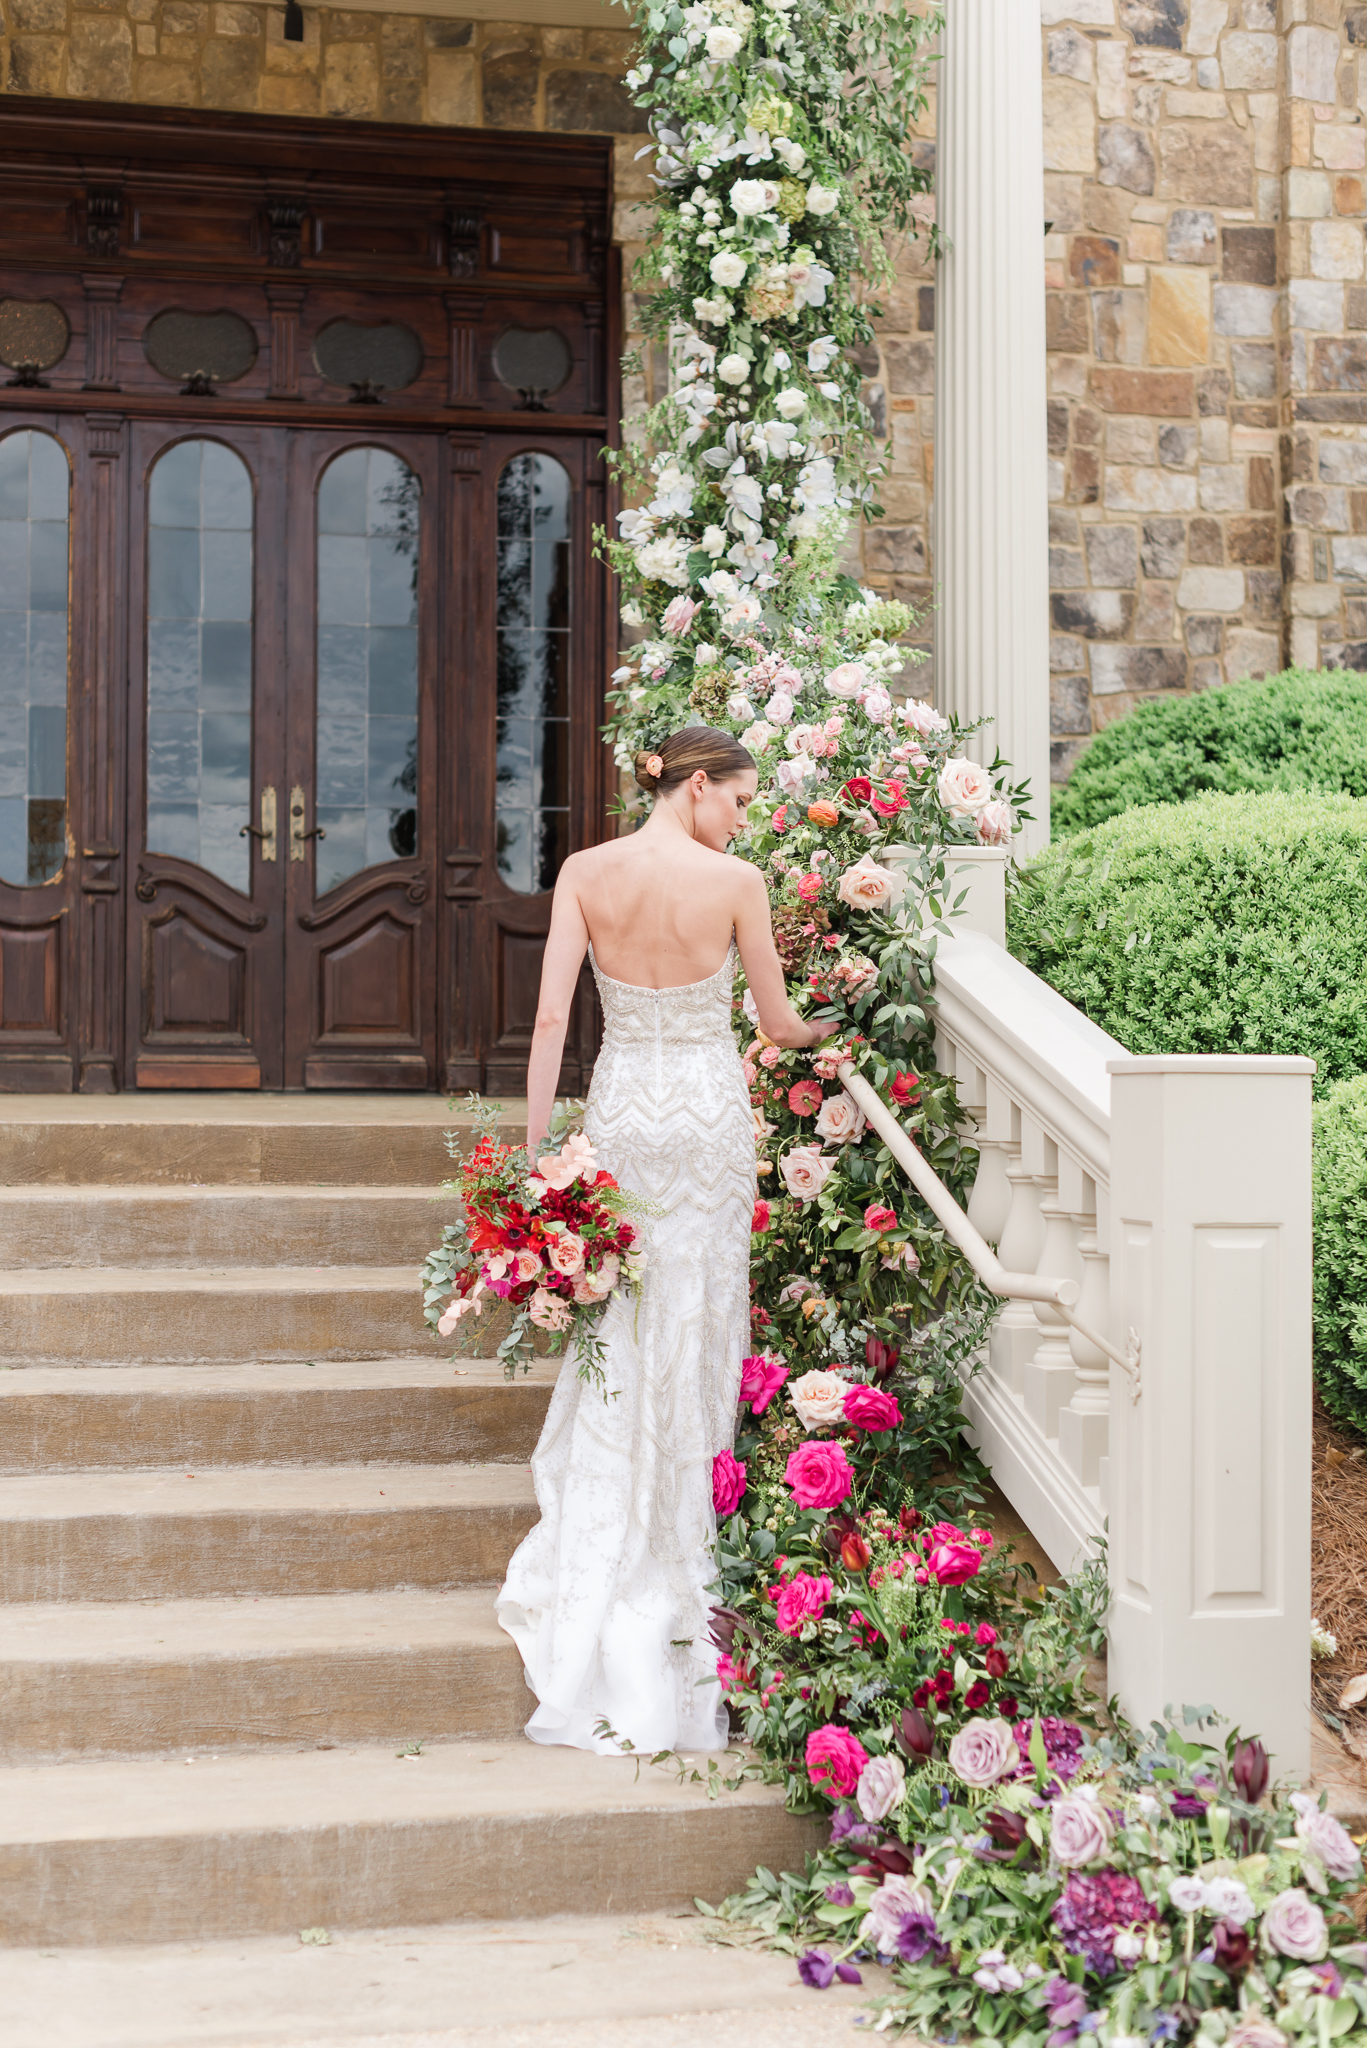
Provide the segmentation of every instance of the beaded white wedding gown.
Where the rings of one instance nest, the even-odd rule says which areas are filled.
[[[649,1262],[638,1295],[614,1295],[601,1325],[608,1396],[579,1380],[573,1349],[561,1368],[532,1466],[541,1519],[514,1554],[498,1599],[498,1621],[518,1643],[538,1705],[525,1730],[533,1741],[615,1753],[619,1745],[594,1731],[602,1721],[637,1750],[725,1748],[727,1725],[709,1633],[716,1525],[712,1504],[712,1459],[733,1441],[742,1355],[748,1347],[750,1234],[756,1182],[753,1120],[730,1019],[735,945],[720,970],[704,981],[658,992],[614,981],[594,966],[606,1028],[587,1103],[585,1129],[601,1164],[660,1211],[640,1223]]]

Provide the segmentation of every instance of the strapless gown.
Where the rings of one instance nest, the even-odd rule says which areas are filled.
[[[639,1224],[650,1260],[639,1293],[612,1297],[601,1324],[608,1397],[579,1378],[573,1349],[561,1367],[532,1467],[541,1519],[514,1554],[498,1599],[498,1620],[519,1646],[538,1705],[525,1730],[534,1742],[615,1753],[618,1744],[595,1733],[600,1720],[640,1751],[724,1749],[728,1727],[709,1632],[716,1524],[712,1503],[712,1459],[733,1441],[742,1356],[748,1347],[750,1234],[756,1183],[752,1113],[730,1022],[735,946],[716,975],[684,987],[653,991],[614,981],[593,965],[606,1025],[586,1108],[585,1129],[603,1166],[660,1211]]]

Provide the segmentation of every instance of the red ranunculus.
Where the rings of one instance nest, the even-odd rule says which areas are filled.
[[[749,1403],[754,1414],[761,1415],[789,1376],[789,1368],[761,1352],[743,1359],[739,1398],[741,1404]]]
[[[753,1233],[764,1233],[770,1228],[771,1218],[771,1212],[769,1203],[763,1199],[757,1199],[754,1206],[751,1229]]]
[[[843,793],[857,803],[867,803],[872,795],[872,782],[866,777],[858,776],[849,779],[843,787]]]
[[[805,1116],[813,1115],[822,1107],[823,1093],[820,1083],[812,1079],[804,1079],[793,1085],[788,1092],[789,1109],[796,1115]]]
[[[863,1219],[865,1228],[879,1232],[885,1232],[896,1227],[898,1218],[893,1210],[881,1204],[873,1203],[866,1208]]]
[[[788,828],[787,805],[780,805],[773,814],[771,822],[775,831],[781,834]]]
[[[809,1779],[816,1788],[832,1797],[849,1797],[854,1793],[860,1776],[868,1761],[867,1754],[855,1736],[846,1728],[838,1724],[828,1724],[809,1733],[805,1753]]]
[[[714,1457],[713,1474],[713,1503],[715,1512],[720,1515],[728,1515],[735,1512],[745,1494],[747,1468],[744,1462],[738,1461],[730,1450],[723,1449]]]
[[[976,1713],[987,1704],[990,1697],[990,1688],[984,1680],[976,1680],[968,1689],[965,1695],[965,1705],[970,1713]]]
[[[788,1458],[785,1470],[785,1479],[800,1509],[828,1509],[839,1505],[852,1491],[853,1475],[842,1445],[829,1440],[810,1439]]]
[[[919,1102],[920,1077],[911,1070],[897,1072],[891,1081],[890,1090],[893,1099],[899,1106],[906,1107]]]
[[[902,1419],[899,1405],[895,1397],[873,1386],[861,1383],[850,1387],[843,1400],[843,1413],[846,1420],[858,1428],[874,1434],[900,1427]]]
[[[871,806],[877,814],[886,817],[894,816],[902,810],[908,807],[904,784],[896,781],[887,781],[882,795],[871,795]]]

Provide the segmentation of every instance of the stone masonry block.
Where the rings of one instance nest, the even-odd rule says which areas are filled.
[[[1350,486],[1367,486],[1367,444],[1323,438],[1319,442],[1319,476],[1326,483]]]
[[[1346,220],[1318,220],[1310,223],[1310,264],[1315,278],[1349,280],[1363,276],[1364,259],[1363,229],[1357,222]]]
[[[1129,634],[1134,621],[1136,598],[1133,590],[1074,590],[1053,593],[1050,600],[1052,626],[1056,632],[1077,634],[1088,640],[1122,640]]]
[[[1272,566],[1277,560],[1279,535],[1277,521],[1271,518],[1240,517],[1229,520],[1226,532],[1227,550],[1231,563],[1249,566]]]
[[[356,119],[375,118],[378,113],[379,91],[379,68],[377,51],[369,43],[331,44],[324,52],[321,95],[324,113],[336,117]]]
[[[1211,296],[1209,271],[1196,267],[1153,268],[1149,274],[1148,359],[1154,365],[1203,365],[1209,358],[1211,333]]]
[[[1198,129],[1167,126],[1159,130],[1160,173],[1157,196],[1194,205],[1226,207],[1248,207],[1252,198],[1252,169],[1249,145],[1238,131],[1211,124]]]
[[[1084,534],[1089,579],[1096,588],[1133,588],[1138,578],[1138,533],[1132,525],[1088,525]]]
[[[1341,283],[1297,278],[1289,282],[1287,294],[1288,319],[1290,327],[1336,333],[1344,327],[1344,289]]]
[[[1278,51],[1276,35],[1235,31],[1224,37],[1219,52],[1222,80],[1227,90],[1275,91],[1277,82]]]
[[[1090,82],[1094,74],[1093,44],[1078,29],[1068,24],[1049,34],[1046,41],[1046,60],[1049,72],[1053,75],[1070,77],[1085,82]]]
[[[1215,286],[1214,299],[1214,326],[1217,333],[1237,337],[1271,336],[1274,332],[1278,296],[1275,290],[1250,285],[1234,284]]]
[[[1346,531],[1350,523],[1347,490],[1338,486],[1297,486],[1290,492],[1288,502],[1291,519],[1295,525],[1311,529]]]
[[[1197,509],[1197,484],[1194,476],[1157,468],[1144,468],[1132,465],[1107,465],[1105,502],[1110,511],[1157,512],[1191,512]]]
[[[1238,569],[1189,567],[1183,573],[1177,585],[1177,602],[1182,611],[1237,612],[1243,607],[1245,588],[1243,573]]]
[[[1362,169],[1367,162],[1367,135],[1361,127],[1324,123],[1317,123],[1314,136],[1314,157],[1330,169],[1349,171]]]
[[[1049,582],[1051,589],[1070,589],[1082,586],[1086,581],[1083,556],[1080,550],[1063,546],[1051,546],[1048,551],[1049,561]]]
[[[1170,577],[1178,574],[1183,564],[1186,548],[1186,524],[1181,518],[1161,518],[1147,519],[1143,524],[1141,558],[1145,574],[1152,577]]]
[[[645,110],[636,106],[623,82],[602,72],[554,71],[546,79],[546,126],[551,129],[575,132],[647,133],[648,118]]]
[[[1222,279],[1226,283],[1244,283],[1261,286],[1273,286],[1277,283],[1276,230],[1269,227],[1240,227],[1226,226],[1223,231]]]
[[[1205,463],[1201,467],[1199,478],[1199,501],[1203,511],[1222,512],[1243,509],[1246,503],[1246,482],[1242,463],[1224,464]]]
[[[1169,263],[1202,264],[1215,264],[1218,251],[1215,217],[1209,210],[1197,208],[1176,208],[1168,221],[1166,253]]]
[[[1158,438],[1159,460],[1165,468],[1190,469],[1196,463],[1198,447],[1198,430],[1194,425],[1171,423],[1161,427]]]
[[[486,56],[482,64],[481,95],[484,124],[493,127],[525,129],[534,127],[539,70],[539,59],[533,51],[515,49],[491,58]]]
[[[1188,532],[1188,557],[1193,564],[1218,567],[1224,563],[1223,531],[1219,519],[1203,516],[1191,520]]]
[[[1092,292],[1096,355],[1102,361],[1138,365],[1144,360],[1146,324],[1143,294],[1136,290],[1109,289]]]
[[[39,96],[55,96],[60,90],[62,66],[66,50],[65,36],[17,36],[10,42],[9,91]]]
[[[1306,220],[1328,217],[1332,211],[1332,191],[1330,181],[1324,172],[1301,167],[1291,167],[1286,175],[1286,205],[1287,217],[1292,220]]]
[[[888,385],[894,395],[931,395],[934,390],[934,344],[932,340],[905,340],[888,338],[882,346]]]
[[[1330,29],[1302,24],[1291,28],[1287,41],[1288,71],[1287,89],[1291,98],[1306,100],[1324,105],[1333,105],[1337,98],[1337,67],[1339,52],[1339,37]]]
[[[1281,667],[1280,635],[1233,626],[1227,634],[1224,665],[1226,678],[1232,682],[1250,678],[1260,678],[1277,673]]]
[[[1119,24],[1129,31],[1138,47],[1181,51],[1188,22],[1188,0],[1119,0]]]
[[[1046,345],[1048,350],[1070,355],[1083,355],[1089,352],[1091,340],[1088,312],[1088,298],[1085,293],[1050,291],[1045,295],[1046,327]]]
[[[1044,164],[1047,171],[1093,174],[1096,160],[1096,123],[1092,94],[1087,86],[1072,78],[1047,77],[1043,85]]]
[[[1097,157],[1100,184],[1115,187],[1143,196],[1151,195],[1155,190],[1156,168],[1153,152],[1147,137],[1142,130],[1118,120],[1101,126],[1097,140]]]
[[[1223,618],[1190,615],[1184,621],[1186,645],[1190,655],[1194,657],[1208,657],[1220,654],[1223,640],[1224,624]]]
[[[1173,647],[1145,646],[1122,646],[1099,644],[1092,650],[1092,686],[1094,695],[1102,696],[1124,691],[1139,692],[1184,688],[1187,681],[1187,659],[1185,650]]]
[[[1052,677],[1050,685],[1050,731],[1056,734],[1090,733],[1091,726],[1090,685],[1085,674]]]
[[[1152,465],[1155,459],[1155,424],[1149,419],[1121,416],[1106,421],[1105,436],[1107,458],[1112,463]]]
[[[1121,263],[1119,244],[1112,239],[1090,235],[1074,235],[1071,240],[1068,259],[1069,275],[1074,284],[1086,288],[1120,283]]]
[[[9,0],[8,13],[11,33],[43,33],[64,32],[67,24],[67,11],[66,0]]]
[[[73,98],[117,101],[130,99],[132,95],[132,36],[129,23],[122,19],[76,17],[71,28],[68,53],[67,92]]]
[[[1316,340],[1312,345],[1310,356],[1310,384],[1314,391],[1367,391],[1367,337],[1349,336]]]
[[[481,116],[479,93],[478,59],[473,52],[456,49],[440,49],[429,52],[425,90],[426,120],[435,125],[468,126],[479,125]]]
[[[1235,392],[1240,399],[1262,399],[1276,397],[1276,354],[1273,346],[1253,343],[1236,343],[1231,346],[1230,357]]]
[[[1191,417],[1194,411],[1195,390],[1191,372],[1179,370],[1143,370],[1098,365],[1092,369],[1090,381],[1091,396],[1102,411],[1157,417]]]
[[[1086,650],[1084,641],[1068,635],[1051,634],[1049,661],[1051,673],[1061,673],[1065,674],[1083,669],[1086,664]]]

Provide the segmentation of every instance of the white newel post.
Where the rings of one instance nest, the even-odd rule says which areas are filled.
[[[1110,1262],[1113,1340],[1134,1327],[1142,1340],[1141,1395],[1136,1405],[1123,1371],[1111,1368],[1109,1470],[1112,1607],[1109,1684],[1139,1726],[1171,1705],[1209,1703],[1267,1741],[1279,1773],[1306,1774],[1309,1766],[1311,1199],[1311,1060],[1297,1057],[1177,1057],[1112,1060]]]
[[[1044,322],[1043,161],[1039,0],[948,0],[937,79],[937,211],[940,230],[951,246],[938,267],[936,321],[934,571],[938,609],[935,624],[938,703],[963,718],[992,717],[981,751],[990,760],[993,744],[1031,781],[1035,823],[1025,829],[1030,852],[1048,841],[1049,745],[1046,368]]]

